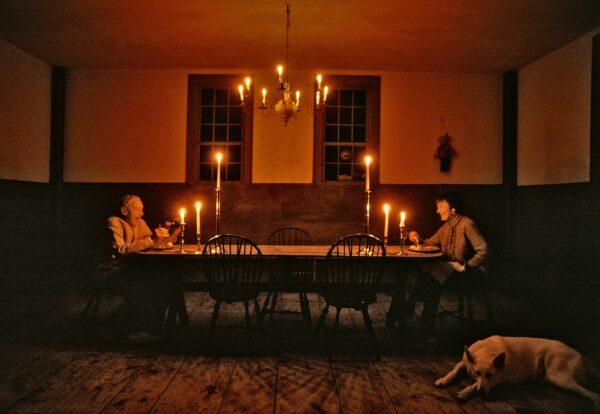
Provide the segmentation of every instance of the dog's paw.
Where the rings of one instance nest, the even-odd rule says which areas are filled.
[[[446,378],[447,377],[442,377],[435,381],[435,386],[439,388],[442,388],[447,386],[449,382]]]

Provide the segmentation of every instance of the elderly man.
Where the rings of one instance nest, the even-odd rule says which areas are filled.
[[[111,243],[113,259],[121,270],[120,277],[125,293],[126,300],[132,312],[132,321],[133,325],[129,340],[133,342],[142,342],[151,341],[159,338],[158,334],[167,303],[169,279],[155,269],[147,269],[136,266],[131,266],[126,256],[152,247],[160,241],[168,240],[175,241],[181,229],[177,229],[171,236],[166,228],[156,228],[153,233],[142,218],[144,214],[144,207],[140,197],[133,195],[124,195],[122,199],[121,211],[122,217],[113,216],[107,219],[107,227],[111,236]]]

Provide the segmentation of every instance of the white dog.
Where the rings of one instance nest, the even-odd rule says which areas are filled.
[[[477,341],[468,348],[465,346],[462,360],[445,376],[436,381],[435,386],[444,387],[454,380],[457,375],[464,368],[469,376],[476,382],[460,391],[456,396],[462,400],[466,400],[482,388],[488,394],[493,386],[503,383],[515,383],[533,379],[543,379],[559,387],[573,391],[591,400],[594,406],[594,412],[600,412],[600,395],[590,391],[581,385],[593,377],[598,378],[598,374],[589,360],[573,349],[561,342],[555,340],[521,337],[510,337],[492,336],[483,340]]]

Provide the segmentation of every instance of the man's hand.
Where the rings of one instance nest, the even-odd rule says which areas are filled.
[[[451,266],[455,271],[459,273],[463,273],[466,269],[466,267],[458,262],[454,261],[453,262],[449,262]]]

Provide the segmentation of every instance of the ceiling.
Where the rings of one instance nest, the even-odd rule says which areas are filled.
[[[290,67],[307,69],[432,71],[439,72],[498,72],[519,68],[565,45],[600,25],[600,1],[596,0],[380,0],[291,0]],[[68,67],[104,68],[272,68],[284,59],[285,23],[285,0],[100,0],[92,1],[70,0],[0,0],[0,37],[50,64]]]

